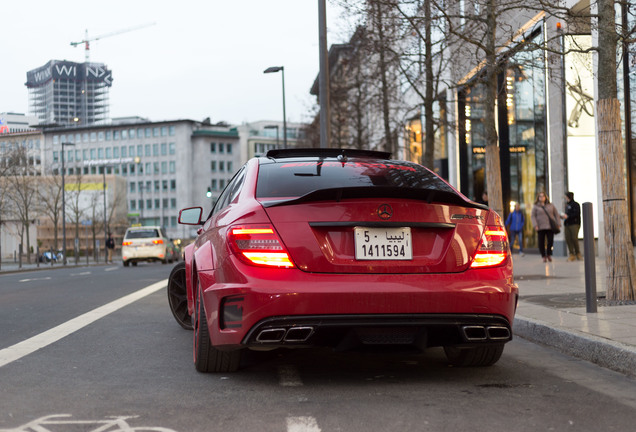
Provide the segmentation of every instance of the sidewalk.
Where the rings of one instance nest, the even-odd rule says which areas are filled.
[[[51,263],[39,263],[39,267],[37,262],[27,263],[23,262],[21,268],[18,263],[13,261],[3,260],[0,265],[0,274],[7,273],[12,273],[22,271],[33,271],[41,269],[55,269],[64,267],[62,262],[58,263],[54,262],[52,266]],[[88,265],[85,257],[82,257],[76,265],[73,256],[67,260],[67,267],[80,267],[100,265],[106,265],[103,257],[100,257],[97,263],[93,258],[89,257]],[[113,256],[113,264],[108,265],[116,265],[121,263],[121,259],[116,260]],[[35,261],[33,257],[31,261]]]
[[[585,270],[584,261],[567,262],[567,257],[554,257],[552,262],[544,263],[538,254],[527,254],[523,257],[516,254],[513,257],[515,281],[519,285],[520,298],[513,329],[515,335],[531,341],[549,346],[567,354],[631,376],[636,377],[636,301],[626,305],[606,306],[604,300],[606,285],[605,259],[596,257],[596,288],[599,301],[596,313],[586,313]]]

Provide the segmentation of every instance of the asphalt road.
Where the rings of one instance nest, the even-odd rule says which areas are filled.
[[[26,340],[41,342],[40,335],[52,335],[52,343],[0,366],[0,431],[152,431],[310,431],[484,431],[501,430],[524,431],[631,431],[636,420],[636,381],[517,338],[507,346],[502,359],[491,368],[449,368],[441,350],[430,350],[426,355],[334,353],[329,350],[309,350],[250,353],[239,372],[232,374],[198,374],[193,367],[191,333],[179,327],[170,314],[164,285],[152,285],[167,278],[172,267],[155,263],[126,268],[119,266],[48,270],[0,276],[0,358]],[[127,297],[150,285],[153,292],[135,300]]]

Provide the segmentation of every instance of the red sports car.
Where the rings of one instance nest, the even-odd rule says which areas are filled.
[[[501,356],[505,343],[512,339],[511,328],[518,298],[507,236],[500,216],[488,208],[468,199],[431,171],[415,163],[389,159],[390,153],[342,149],[293,149],[269,151],[265,157],[250,159],[231,180],[206,218],[199,207],[180,210],[179,223],[200,226],[196,241],[185,249],[185,266],[175,270],[181,289],[180,324],[188,328],[190,315],[194,333],[194,363],[199,372],[225,372],[237,370],[244,348],[264,349],[328,346],[340,349],[355,349],[371,345],[425,348],[442,345],[451,364],[469,366],[492,366]],[[171,308],[178,309],[179,298],[171,299]]]

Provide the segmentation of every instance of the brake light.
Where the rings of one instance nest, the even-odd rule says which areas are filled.
[[[294,266],[288,254],[277,235],[271,226],[238,226],[230,229],[228,236],[228,241],[233,252],[246,263],[259,266],[293,268]]]
[[[128,246],[132,245],[132,241],[123,241],[122,246]]]
[[[507,259],[509,252],[509,247],[507,234],[504,228],[500,226],[486,226],[480,243],[471,266],[473,268],[480,268],[497,266],[501,264]]]
[[[155,244],[162,244],[164,243],[162,239],[156,239],[152,241],[154,245]]]

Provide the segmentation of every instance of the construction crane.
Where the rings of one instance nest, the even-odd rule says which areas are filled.
[[[85,30],[85,36],[83,40],[76,42],[71,42],[70,45],[76,47],[83,44],[85,48],[85,62],[88,63],[89,62],[90,42],[113,36],[154,25],[157,24],[153,22],[127,28],[112,32],[100,35],[95,37],[89,38],[88,34],[88,30]]]

